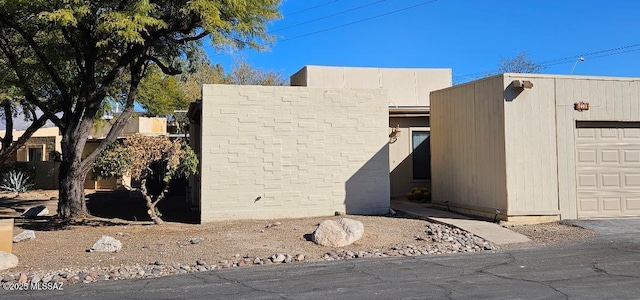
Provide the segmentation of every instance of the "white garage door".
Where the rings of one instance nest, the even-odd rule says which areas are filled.
[[[604,217],[640,216],[640,123],[604,122],[578,122],[576,138],[577,155],[576,160],[578,211],[578,218]]]

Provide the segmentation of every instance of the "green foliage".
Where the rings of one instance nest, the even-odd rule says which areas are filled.
[[[135,135],[127,138],[122,144],[117,142],[110,145],[107,149],[103,150],[95,161],[92,168],[94,176],[104,178],[121,176],[128,173],[134,180],[150,179],[153,174],[152,164],[159,162],[165,167],[165,175],[162,180],[167,183],[173,178],[179,176],[189,176],[197,173],[198,160],[194,151],[185,143],[179,140],[171,140],[165,136],[152,137],[152,136]]]
[[[4,174],[12,172],[18,172],[25,173],[28,177],[33,178],[35,175],[35,169],[31,163],[27,162],[5,162],[4,164],[0,164],[0,174]]]
[[[4,174],[2,181],[0,184],[0,189],[7,191],[19,193],[24,193],[29,190],[33,189],[34,185],[30,182],[30,178],[25,172],[15,171],[11,171]]]
[[[431,191],[427,188],[421,188],[415,187],[405,194],[406,198],[411,201],[422,202],[427,202],[431,201]]]
[[[153,73],[147,71],[156,66],[166,75],[177,75],[182,70],[175,62],[184,58],[202,45],[199,40],[209,39],[214,49],[243,48],[263,49],[273,41],[266,29],[267,23],[280,17],[278,9],[281,0],[135,0],[125,1],[51,0],[0,0],[0,70],[7,79],[7,84],[19,88],[26,104],[39,109],[63,134],[62,144],[63,160],[70,165],[60,172],[61,190],[82,185],[83,173],[106,146],[115,140],[122,126],[132,114],[142,78]],[[115,123],[114,129],[92,153],[82,153],[82,147],[76,147],[86,142],[94,122],[103,110],[105,101],[116,101],[123,104],[123,109]],[[85,216],[83,195],[62,190],[60,200],[58,213],[64,218]]]
[[[189,102],[185,95],[180,83],[176,77],[163,74],[159,68],[155,66],[150,66],[146,76],[142,80],[138,91],[138,95],[136,101],[141,104],[146,111],[147,115],[166,115],[171,113],[175,110],[188,108]]]
[[[186,142],[182,142],[182,149],[184,152],[184,156],[182,157],[180,165],[176,169],[175,176],[180,177],[186,177],[197,174],[199,161],[196,154],[190,146]]]
[[[96,180],[99,178],[119,177],[128,173],[133,160],[131,153],[123,146],[121,142],[117,141],[111,144],[98,155],[92,166],[92,179]]]
[[[57,162],[61,162],[62,160],[62,155],[59,151],[53,150],[52,152],[51,150],[49,157],[50,157],[50,161]]]

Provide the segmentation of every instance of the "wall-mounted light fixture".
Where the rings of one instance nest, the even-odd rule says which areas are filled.
[[[520,80],[514,80],[512,81],[512,85],[514,88],[525,89],[529,89],[533,88],[533,84],[531,81],[525,80],[524,81]]]
[[[398,123],[397,126],[394,128],[392,128],[391,132],[389,135],[389,143],[391,143],[391,144],[396,142],[398,137],[399,137],[401,133],[400,128]]]

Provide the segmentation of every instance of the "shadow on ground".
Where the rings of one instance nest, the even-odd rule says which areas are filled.
[[[152,221],[148,214],[144,199],[137,192],[123,191],[97,191],[87,196],[87,205],[89,212],[96,217],[111,219],[117,219],[129,221]],[[189,211],[186,203],[185,196],[169,196],[159,202],[158,209],[162,215],[162,219],[169,222],[192,223],[199,223],[198,215],[194,212]]]

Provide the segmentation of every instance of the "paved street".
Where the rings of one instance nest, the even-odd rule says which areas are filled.
[[[250,299],[497,299],[640,299],[640,218],[611,220],[579,221],[582,225],[601,232],[600,236],[578,243],[542,248],[510,250],[503,250],[492,253],[467,254],[410,258],[366,259],[310,264],[285,265],[245,268],[191,274],[152,279],[95,283],[65,286],[63,291],[0,292],[0,298],[5,299]]]

